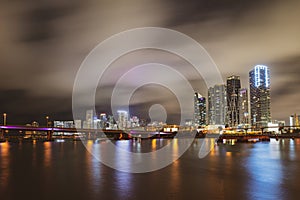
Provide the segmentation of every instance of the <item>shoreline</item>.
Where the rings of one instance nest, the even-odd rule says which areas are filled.
[[[300,134],[290,134],[272,135],[268,134],[250,135],[241,135],[225,134],[221,135],[217,134],[202,134],[196,133],[194,136],[190,133],[178,133],[158,134],[154,134],[150,137],[141,137],[141,135],[136,135],[134,136],[125,133],[115,136],[110,135],[88,138],[90,137],[84,137],[80,138],[72,136],[53,136],[52,140],[48,140],[44,137],[36,137],[12,136],[7,136],[1,139],[0,138],[0,143],[8,142],[12,143],[29,142],[27,143],[46,142],[53,142],[76,141],[86,141],[90,140],[95,142],[95,143],[107,140],[115,141],[124,140],[138,140],[136,141],[159,139],[206,139],[215,139],[216,143],[226,143],[226,141],[234,141],[235,143],[248,142],[267,142],[271,139],[281,140],[282,139],[292,139],[292,140],[300,138]]]

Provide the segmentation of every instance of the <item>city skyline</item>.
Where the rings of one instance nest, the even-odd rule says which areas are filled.
[[[248,73],[255,65],[260,64],[269,66],[273,77],[271,95],[272,101],[271,112],[273,118],[288,121],[288,116],[294,113],[300,113],[300,109],[298,105],[299,93],[299,81],[298,77],[300,61],[300,47],[298,41],[300,30],[298,23],[299,15],[298,10],[300,2],[293,0],[286,1],[275,1],[271,4],[267,1],[236,2],[198,1],[190,1],[186,4],[179,6],[178,2],[156,1],[152,4],[134,2],[134,8],[124,4],[106,3],[101,2],[83,7],[78,4],[60,4],[56,2],[37,3],[33,6],[23,2],[19,2],[14,5],[8,3],[1,6],[1,20],[3,28],[0,34],[1,47],[0,64],[2,70],[0,74],[0,112],[8,114],[7,118],[8,123],[19,124],[24,124],[34,120],[43,122],[46,115],[58,120],[72,119],[72,89],[76,73],[85,57],[97,44],[112,35],[131,28],[147,26],[156,26],[170,28],[185,33],[203,45],[217,65],[224,80],[230,75],[235,74],[239,75],[243,86],[248,85]],[[207,94],[207,88],[190,74],[188,79],[195,82],[195,91],[199,91],[203,95]],[[146,102],[135,100],[134,107],[142,106],[153,103],[153,99]],[[165,102],[172,102],[173,108],[177,106],[172,100],[172,94],[161,98]],[[109,90],[113,83],[107,80],[104,90]],[[104,111],[106,104],[98,109]],[[40,13],[45,13],[41,18]],[[121,12],[111,12],[116,10]],[[172,60],[176,64],[177,60]],[[125,62],[127,66],[129,62]]]
[[[300,182],[300,78],[300,25],[300,0],[184,0],[96,0],[56,1],[1,1],[0,6],[0,197],[4,200],[51,200],[70,199],[79,200],[108,199],[176,199],[180,200],[193,199],[299,199],[300,191],[296,189]]]
[[[262,65],[256,65],[253,69],[249,71],[249,82],[248,87],[242,87],[239,75],[232,75],[226,78],[223,84],[217,84],[212,87],[208,88],[208,94],[203,96],[197,92],[194,93],[194,125],[198,125],[200,126],[212,124],[219,124],[220,121],[224,125],[228,125],[232,127],[242,124],[248,124],[255,125],[256,121],[257,112],[255,109],[257,103],[251,101],[256,98],[267,92],[263,99],[268,100],[267,105],[260,103],[258,107],[265,107],[265,110],[259,111],[259,119],[263,116],[266,120],[260,120],[257,122],[259,123],[263,122],[266,127],[268,122],[271,122],[272,118],[270,112],[271,104],[270,91],[271,80],[269,67]],[[83,122],[82,127],[91,128],[95,117],[97,117],[97,113],[100,113],[100,119],[102,114],[106,115],[107,110],[94,113],[92,109],[87,109],[85,117],[87,118]],[[129,117],[127,111],[120,110],[115,117],[114,121],[120,121],[120,113],[124,113],[126,119]],[[52,122],[66,121],[71,119],[62,118],[54,119],[53,117]],[[6,125],[7,117],[7,113],[4,111],[2,120]],[[288,124],[290,121],[290,116],[298,113],[293,113],[287,117],[283,121]],[[34,123],[40,123],[33,119],[28,119],[27,124]],[[46,115],[46,124],[51,121],[48,115]],[[233,94],[237,96],[234,102],[230,97],[234,95]],[[117,124],[122,129],[126,127],[126,125]],[[210,109],[217,104],[218,109]],[[231,120],[232,116],[236,118],[233,123]],[[139,114],[135,112],[131,117]],[[71,118],[75,124],[76,119]],[[44,118],[42,118],[41,124],[43,124]],[[259,91],[254,90],[259,87]],[[217,102],[213,99],[218,98]],[[144,120],[148,121],[149,117]],[[224,99],[221,103],[220,99]],[[113,115],[109,111],[108,114]],[[242,119],[246,123],[242,123]],[[207,103],[208,107],[205,107]],[[184,120],[190,120],[189,118]]]

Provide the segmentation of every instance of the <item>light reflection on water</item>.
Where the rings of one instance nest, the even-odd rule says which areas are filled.
[[[262,197],[265,199],[269,199],[273,196],[279,197],[283,197],[282,191],[279,189],[282,183],[283,179],[281,160],[281,151],[280,147],[281,144],[276,141],[272,140],[267,144],[270,151],[265,151],[266,145],[260,143],[256,144],[253,150],[245,163],[245,167],[250,175],[249,179],[249,183],[250,199],[257,199],[258,197]],[[272,193],[269,192],[272,191]]]
[[[157,171],[141,174],[134,174],[117,171],[102,164],[86,150],[80,142],[69,142],[61,143],[49,142],[32,144],[28,143],[20,144],[0,143],[0,189],[1,199],[21,199],[25,193],[32,199],[56,199],[139,199],[143,198],[150,199],[274,199],[295,199],[300,193],[297,188],[300,183],[300,140],[282,140],[259,143],[238,143],[234,145],[224,144],[215,145],[213,139],[203,143],[203,139],[196,139],[189,150],[179,159],[167,167]],[[170,140],[160,139],[144,140],[140,144],[130,140],[126,141],[116,141],[115,145],[123,149],[134,152],[149,152],[169,144]],[[107,153],[107,142],[96,143],[92,140],[87,142],[87,148],[92,149],[95,154]],[[124,165],[131,167],[135,164],[124,158],[124,151],[117,152],[114,156],[114,162],[118,165]],[[207,148],[212,148],[211,152],[203,159],[199,159],[198,155],[202,144],[205,144]],[[183,141],[177,139],[172,143],[173,157],[177,154]],[[17,193],[11,193],[16,190],[24,191]],[[34,186],[26,184],[29,180]],[[153,157],[153,164],[157,159]],[[25,166],[27,171],[23,171]]]
[[[101,185],[101,169],[99,161],[94,157],[90,155],[89,151],[86,151],[86,161],[89,178],[89,179],[93,184],[94,186],[92,187],[93,191],[96,196],[100,193],[99,189]],[[94,150],[98,155],[100,150],[99,148],[94,148],[97,146],[93,145],[93,143],[92,141],[88,141],[87,146],[87,148],[93,148],[93,152]]]
[[[44,166],[46,167],[50,167],[51,165],[51,158],[52,160],[51,156],[52,150],[51,146],[51,142],[46,142],[42,143],[44,144]]]
[[[10,153],[9,148],[10,148],[9,143],[5,142],[6,143],[0,143],[0,188],[6,188],[9,176],[10,176],[9,165],[10,160],[9,159],[10,155],[8,154]]]

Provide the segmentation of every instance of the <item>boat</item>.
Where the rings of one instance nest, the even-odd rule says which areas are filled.
[[[65,142],[65,139],[56,139],[53,141],[58,142]]]

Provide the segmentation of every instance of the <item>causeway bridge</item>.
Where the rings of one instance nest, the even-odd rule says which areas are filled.
[[[22,133],[29,132],[41,132],[45,134],[46,134],[46,139],[50,141],[52,138],[55,132],[70,133],[74,136],[74,137],[80,133],[85,133],[91,135],[100,135],[104,134],[111,137],[120,138],[118,137],[128,138],[128,134],[126,133],[122,130],[112,130],[92,129],[80,129],[72,128],[52,127],[36,127],[32,126],[12,125],[3,125],[1,126],[0,127],[0,139],[4,137],[6,132],[11,131],[18,131]]]

